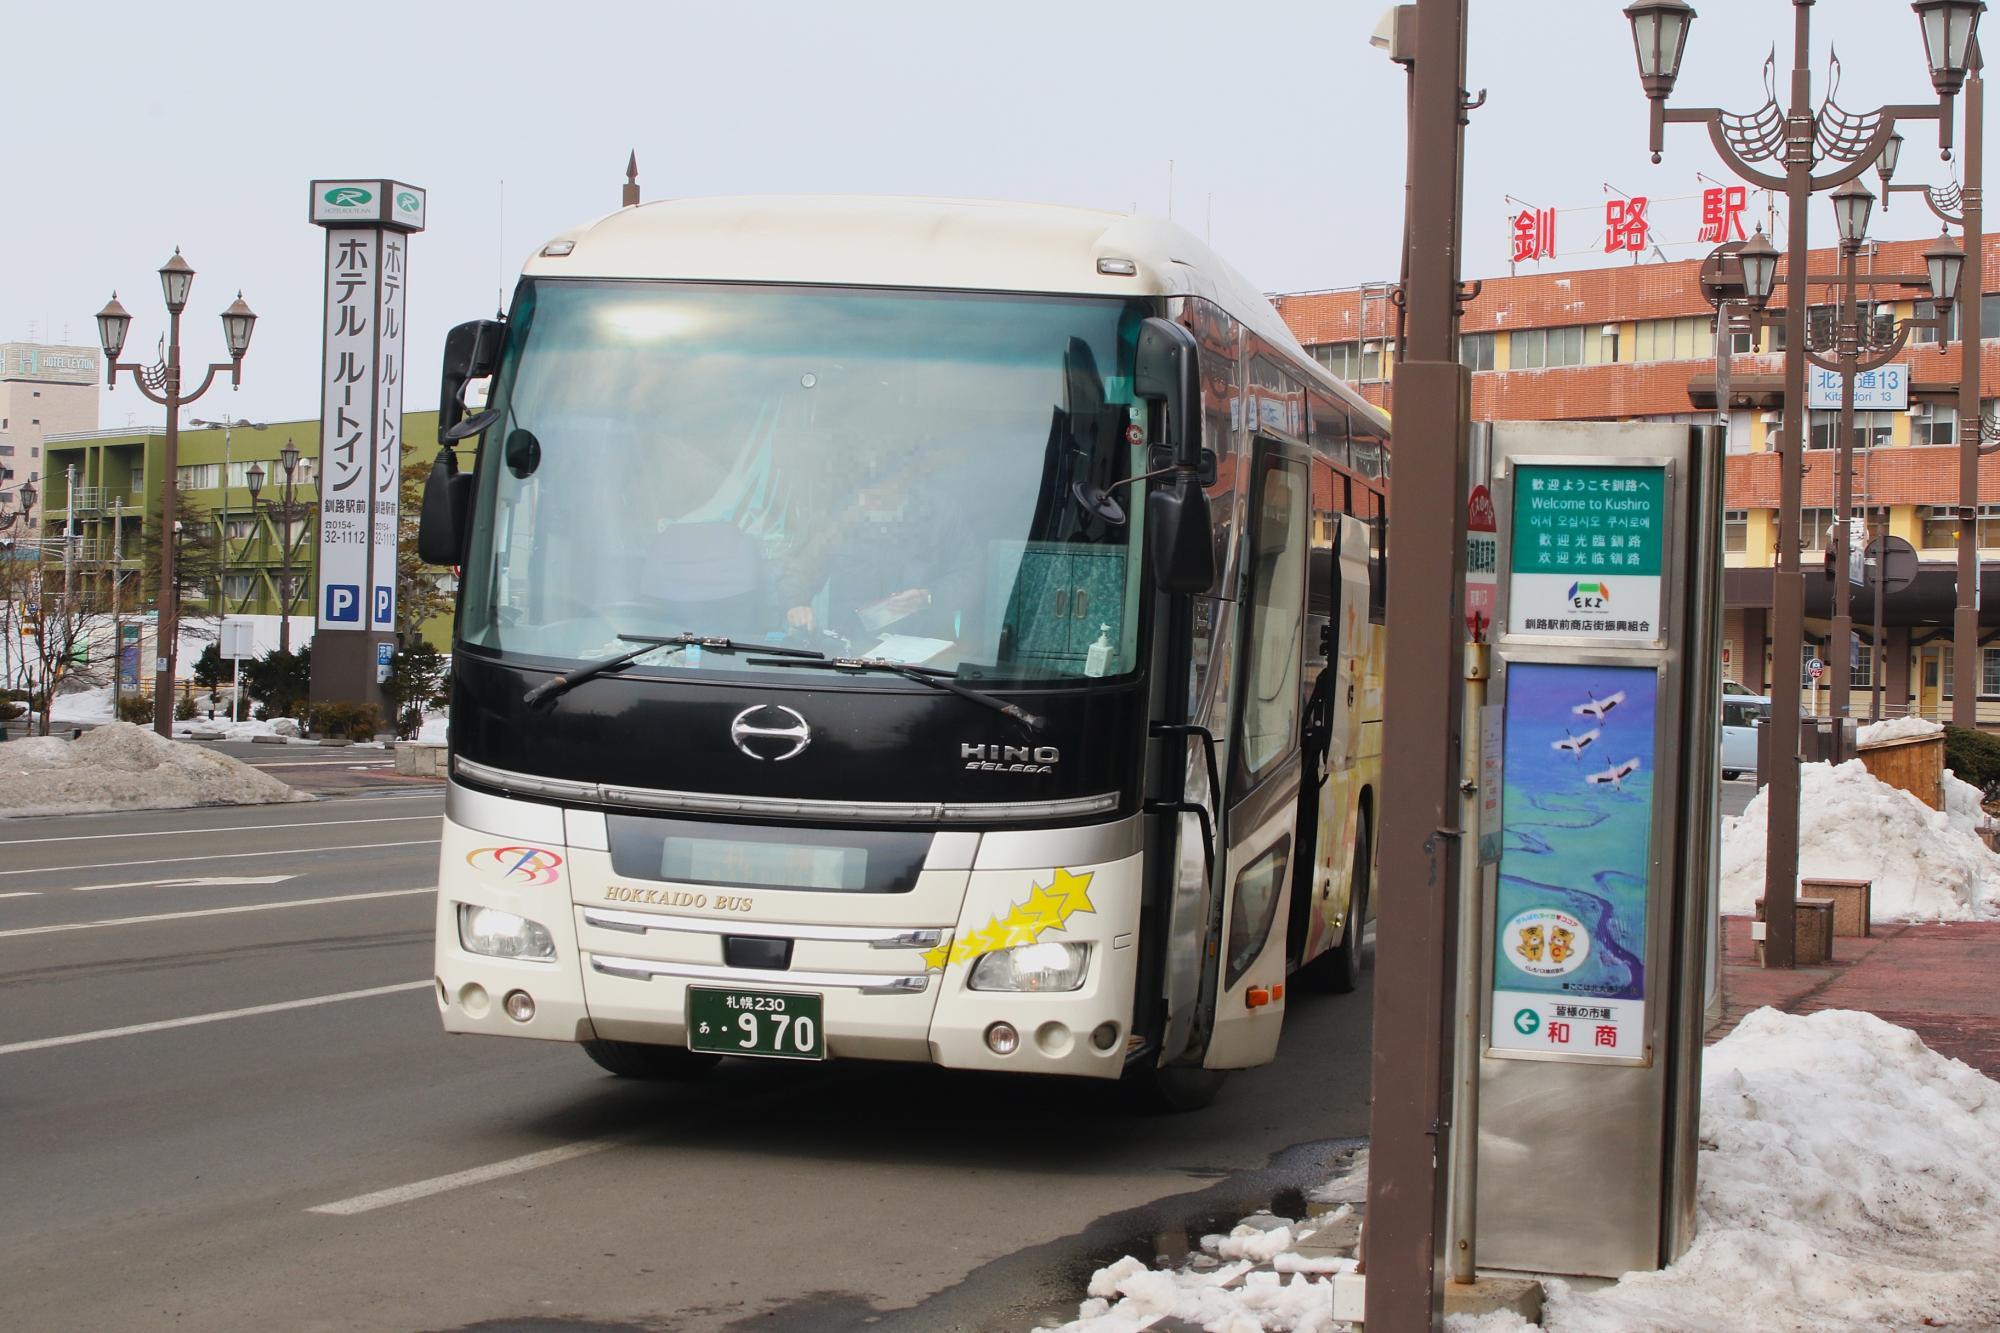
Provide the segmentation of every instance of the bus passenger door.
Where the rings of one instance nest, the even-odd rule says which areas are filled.
[[[1281,455],[1273,442],[1259,440],[1255,466],[1251,528],[1229,766],[1220,946],[1207,993],[1214,998],[1211,1036],[1203,1063],[1208,1068],[1238,1068],[1267,1063],[1275,1054],[1282,1021],[1288,913],[1302,772],[1303,662],[1319,648],[1306,642],[1306,608],[1311,502],[1308,463]]]

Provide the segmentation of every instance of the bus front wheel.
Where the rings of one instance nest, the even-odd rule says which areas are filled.
[[[1203,1109],[1212,1103],[1226,1079],[1228,1071],[1189,1066],[1146,1066],[1128,1070],[1123,1080],[1127,1095],[1139,1109],[1151,1112],[1179,1113]]]
[[[585,1053],[600,1067],[619,1077],[650,1080],[676,1080],[697,1077],[706,1073],[719,1063],[721,1056],[694,1052],[680,1047],[600,1039],[582,1042]]]
[[[1350,897],[1348,917],[1342,940],[1326,960],[1326,985],[1336,993],[1351,993],[1360,986],[1363,967],[1362,949],[1372,868],[1372,832],[1368,815],[1364,809],[1358,820],[1350,879]]]

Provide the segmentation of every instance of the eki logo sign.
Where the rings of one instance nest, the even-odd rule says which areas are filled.
[[[1572,583],[1566,596],[1574,610],[1606,610],[1610,599],[1609,584],[1601,581]]]

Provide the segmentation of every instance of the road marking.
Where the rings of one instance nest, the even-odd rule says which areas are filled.
[[[434,838],[372,844],[340,844],[322,847],[297,847],[233,853],[168,857],[116,862],[0,870],[0,876],[31,874],[47,874],[64,871],[88,869],[119,868],[284,855],[319,852],[337,852],[428,845],[436,845],[441,839]]]
[[[298,877],[294,874],[248,877],[221,876],[217,877],[188,877],[66,887],[57,891],[76,891],[81,892],[145,887],[212,887],[269,885],[285,882]]]
[[[0,840],[0,848],[75,841],[98,841],[119,838],[160,837],[302,828],[338,828],[356,825],[392,822],[414,822],[436,819],[437,815],[374,817],[364,819],[308,821],[238,826],[173,828],[154,831],[69,835],[7,840]]]
[[[309,761],[280,761],[251,764],[250,766],[260,769],[268,769],[282,767],[322,767],[383,768],[392,767],[394,761],[374,761],[358,764],[348,760],[313,760]]]
[[[0,938],[56,933],[107,927],[320,905],[436,893],[437,885],[418,888],[252,904],[125,917],[0,930]]]
[[[28,896],[40,896],[39,891],[14,891],[10,892],[0,893],[0,899],[13,898]]]
[[[427,988],[434,984],[429,979],[360,990],[81,1033],[19,1042],[0,1046],[0,1056],[224,1021],[306,1008]]]
[[[309,1208],[310,1213],[340,1216],[349,1216],[515,1175],[627,1145],[626,1138],[608,1138],[577,1142],[457,1172]]]

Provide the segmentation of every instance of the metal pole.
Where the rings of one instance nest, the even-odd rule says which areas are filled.
[[[1808,223],[1816,120],[1810,97],[1809,4],[1795,1],[1795,46],[1786,134],[1788,222],[1784,381],[1784,427],[1779,440],[1780,491],[1778,564],[1774,571],[1773,622],[1776,664],[1771,689],[1765,894],[1767,967],[1788,968],[1794,966],[1794,901],[1796,897],[1800,782],[1800,654],[1803,643],[1803,581],[1800,569],[1800,514],[1802,499],[1802,454],[1807,421]]]
[[[1400,1331],[1440,1327],[1449,1223],[1440,1167],[1451,1151],[1456,919],[1460,847],[1459,738],[1464,633],[1462,609],[1469,375],[1457,359],[1466,0],[1416,0],[1413,137],[1419,146],[1405,224],[1407,353],[1396,372],[1398,465],[1391,495],[1388,600],[1397,630],[1388,643],[1381,843],[1380,882],[1391,886],[1380,911],[1374,1011],[1366,1321],[1371,1328]]]
[[[1851,556],[1851,520],[1853,512],[1854,382],[1858,373],[1859,307],[1856,292],[1857,243],[1840,242],[1841,287],[1837,310],[1840,317],[1835,339],[1842,383],[1835,455],[1838,467],[1833,602],[1830,658],[1830,715],[1836,719],[1848,717],[1850,697],[1850,656],[1853,634],[1849,564]]]
[[[121,722],[123,648],[121,610],[122,540],[122,499],[114,501],[111,576],[111,596],[113,631],[113,718]]]
[[[291,568],[291,542],[288,525],[292,521],[293,493],[292,475],[288,471],[284,485],[284,502],[277,527],[281,548],[281,581],[279,591],[280,619],[280,651],[289,655],[290,635],[289,622],[292,603]]]
[[[1983,268],[1983,62],[1975,41],[1964,91],[1966,180],[1962,190],[1963,239],[1966,256],[1959,287],[1962,361],[1958,403],[1960,454],[1957,595],[1954,619],[1953,723],[1959,727],[1974,728],[1980,678],[1978,517],[1981,428],[1981,380]]]
[[[1481,1056],[1479,1028],[1484,970],[1481,926],[1485,868],[1475,850],[1480,829],[1480,743],[1467,739],[1480,737],[1490,663],[1488,644],[1465,643],[1464,698],[1461,723],[1460,804],[1459,826],[1465,832],[1459,856],[1456,1030],[1453,1037],[1454,1091],[1450,1163],[1450,1276],[1453,1283],[1472,1284],[1477,1276],[1477,1215],[1478,1099]]]
[[[177,656],[178,606],[176,563],[176,526],[178,506],[177,465],[181,378],[179,328],[180,312],[169,310],[168,364],[164,389],[167,417],[163,454],[160,541],[161,552],[156,643],[155,731],[171,739],[173,729],[175,660]]]
[[[1885,539],[1870,544],[1875,549],[1873,600],[1873,622],[1874,650],[1871,659],[1871,674],[1872,694],[1870,714],[1871,722],[1882,720],[1884,677],[1886,669],[1886,649],[1884,615],[1887,546]]]

